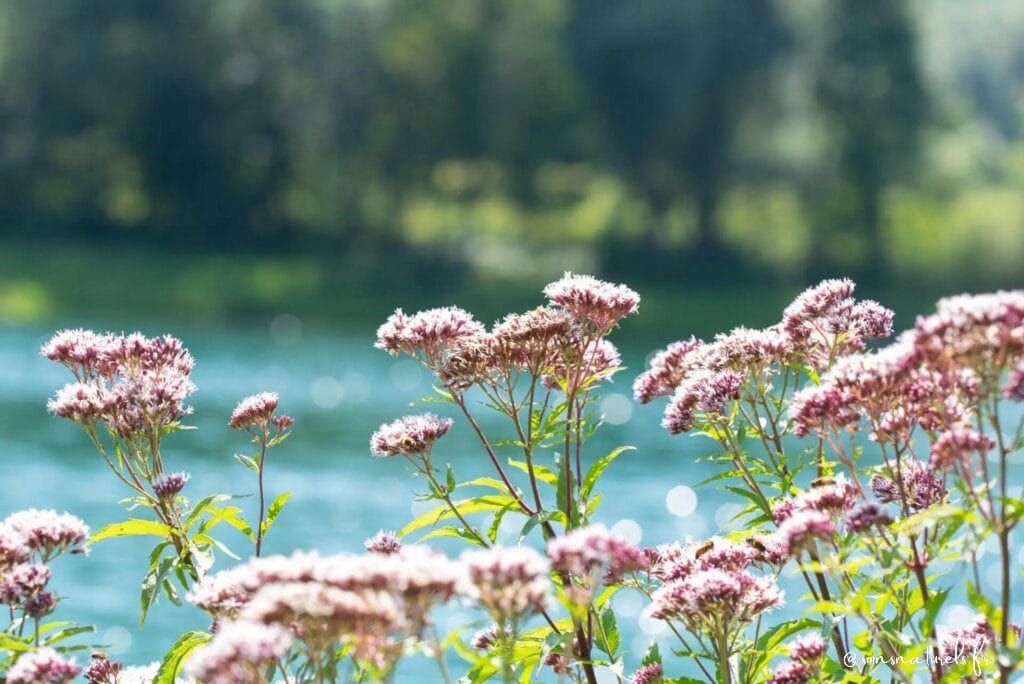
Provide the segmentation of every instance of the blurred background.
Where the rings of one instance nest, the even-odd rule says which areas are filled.
[[[372,351],[373,329],[392,310],[461,303],[484,320],[541,303],[539,287],[569,269],[627,282],[645,297],[640,312],[616,337],[629,369],[608,389],[602,408],[609,425],[596,450],[627,442],[642,447],[612,469],[604,519],[633,540],[652,543],[713,533],[728,526],[736,505],[696,482],[712,471],[691,463],[707,446],[661,432],[658,407],[633,406],[628,387],[651,349],[678,337],[777,322],[782,308],[803,286],[825,276],[854,276],[862,293],[895,308],[902,329],[943,293],[1022,286],[1024,274],[1024,4],[1010,0],[348,0],[104,0],[5,0],[0,7],[0,438],[5,512],[32,505],[72,510],[96,528],[122,517],[116,485],[75,428],[45,415],[45,399],[67,379],[35,354],[54,328],[73,326],[178,334],[197,356],[196,431],[176,437],[177,466],[192,471],[194,494],[252,489],[230,454],[246,446],[224,426],[234,402],[246,393],[274,389],[297,420],[296,435],[270,467],[276,489],[295,492],[269,547],[356,550],[379,527],[400,527],[409,517],[414,481],[396,464],[368,459],[365,441],[374,428],[431,388],[417,368]],[[68,559],[56,576],[69,616],[99,625],[99,638],[118,656],[137,663],[158,656],[185,627],[204,627],[201,615],[158,606],[143,633],[135,625],[143,546],[111,540],[86,559]],[[660,626],[641,618],[639,598],[622,593],[623,632],[637,657]],[[448,440],[460,474],[483,474],[470,438],[456,429]],[[954,623],[966,607],[951,604],[944,614]]]

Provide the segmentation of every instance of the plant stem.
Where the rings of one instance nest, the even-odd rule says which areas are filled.
[[[257,472],[258,478],[259,510],[258,526],[256,531],[255,554],[258,558],[261,554],[263,535],[263,526],[265,514],[265,499],[264,482],[263,478],[264,474],[264,464],[267,451],[268,433],[267,427],[264,426],[261,442],[261,450],[259,459]]]

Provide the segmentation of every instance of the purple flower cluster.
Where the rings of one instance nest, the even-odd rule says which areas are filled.
[[[941,435],[932,445],[930,455],[930,465],[935,471],[953,472],[969,474],[971,463],[975,453],[983,460],[988,452],[997,444],[994,439],[970,429],[954,429]]]
[[[661,664],[657,663],[652,663],[641,667],[635,671],[630,680],[631,684],[662,684],[663,680],[663,668]]]
[[[996,642],[996,633],[986,617],[982,615],[977,615],[970,624],[950,631],[943,639],[940,647],[943,657],[954,663],[963,662],[983,653],[988,647]]]
[[[648,561],[643,552],[610,532],[604,525],[598,524],[575,530],[551,540],[547,550],[553,569],[590,580],[602,577],[606,583],[612,584],[633,573],[646,569]]]
[[[84,671],[83,676],[89,684],[120,684],[120,675],[123,666],[121,662],[109,659],[109,657],[101,653],[94,653]]]
[[[243,398],[233,411],[228,424],[232,429],[248,429],[255,428],[266,431],[270,426],[274,426],[278,432],[284,431],[292,425],[294,421],[289,415],[274,416],[279,403],[279,396],[275,393],[263,392]]]
[[[127,335],[100,334],[84,330],[60,331],[40,349],[43,355],[70,368],[76,380],[62,389],[47,404],[51,412],[91,428],[100,420],[111,431],[126,439],[139,434],[154,434],[179,421],[192,411],[184,403],[195,388],[189,377],[195,362],[180,341],[170,336],[148,338],[139,333]]]
[[[372,537],[368,538],[364,541],[364,547],[368,552],[380,554],[389,556],[399,552],[402,548],[402,544],[393,531],[380,530],[377,534]]]
[[[154,493],[161,500],[167,502],[173,502],[175,498],[182,490],[190,478],[189,472],[177,472],[175,473],[164,473],[157,476],[153,481],[152,486]]]
[[[884,503],[901,502],[909,511],[918,512],[944,501],[948,492],[941,478],[937,475],[925,464],[913,458],[905,458],[900,461],[899,466],[895,471],[886,475],[876,473],[871,479],[871,489],[878,500]]]
[[[82,520],[68,513],[59,514],[55,511],[31,508],[11,514],[0,523],[0,540],[4,540],[0,546],[15,549],[23,547],[37,554],[44,560],[83,544],[89,535],[89,529]]]
[[[585,275],[577,275],[566,272],[562,278],[544,287],[544,293],[553,304],[562,308],[571,313],[577,320],[590,322],[600,333],[605,333],[612,329],[621,319],[637,312],[641,297],[634,291],[624,285],[611,284]]]
[[[467,552],[461,555],[467,575],[469,596],[478,604],[486,610],[499,624],[511,619],[520,619],[543,610],[548,604],[550,594],[549,567],[547,560],[531,548],[524,547],[492,547],[491,549]]]
[[[293,640],[291,633],[283,627],[249,622],[231,622],[222,626],[211,641],[197,649],[186,662],[186,673],[207,684],[259,684],[265,681],[263,670],[286,654],[290,648]]]
[[[448,432],[452,425],[452,419],[442,418],[430,413],[407,416],[383,425],[372,435],[370,442],[371,454],[380,457],[422,455],[429,453],[434,443]]]
[[[36,650],[27,652],[19,657],[6,673],[6,684],[64,684],[71,681],[77,676],[82,668],[73,661],[67,660],[51,647],[43,647]]]

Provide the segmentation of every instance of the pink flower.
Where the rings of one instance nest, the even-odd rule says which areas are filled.
[[[962,627],[950,631],[943,640],[940,647],[944,658],[950,659],[955,663],[969,662],[976,656],[981,654],[996,641],[996,635],[994,630],[986,617],[980,614],[975,616],[972,622]]]
[[[604,525],[597,524],[574,530],[551,540],[548,545],[548,553],[553,568],[573,575],[594,577],[604,572],[606,581],[613,584],[627,575],[645,569],[647,565],[647,560],[641,551],[610,532]]]
[[[692,631],[717,629],[724,625],[736,625],[748,622],[761,613],[782,603],[782,595],[772,577],[756,577],[744,570],[734,571],[719,569],[699,570],[682,579],[670,582],[655,592],[651,607],[651,616],[657,619],[680,620]]]
[[[429,309],[407,317],[399,308],[378,330],[376,347],[395,355],[404,353],[415,356],[422,355],[422,360],[435,369],[447,353],[455,349],[458,344],[468,338],[480,337],[485,334],[485,328],[464,310],[456,307]]]
[[[930,454],[930,465],[937,471],[955,471],[959,469],[965,472],[969,470],[973,455],[976,454],[983,459],[988,451],[995,447],[995,440],[972,429],[954,429],[941,435],[932,446]]]
[[[228,426],[234,429],[242,429],[254,426],[264,428],[270,424],[279,402],[278,394],[269,392],[263,392],[243,398],[233,411]]]
[[[469,595],[499,623],[512,618],[519,618],[538,612],[546,607],[549,599],[550,587],[548,576],[549,567],[547,561],[535,551],[527,547],[494,547],[486,550],[466,552],[461,557],[466,569],[469,585]]]
[[[652,358],[649,370],[637,377],[633,386],[634,396],[638,402],[645,404],[659,397],[671,395],[690,369],[690,361],[695,351],[704,346],[703,342],[692,337],[688,340],[671,343],[666,349],[659,352]]]
[[[500,628],[495,624],[491,625],[478,631],[473,634],[470,642],[473,647],[480,650],[488,650],[496,644],[500,635]]]
[[[20,536],[26,546],[46,558],[80,544],[88,538],[89,529],[82,520],[68,513],[59,514],[52,510],[41,510],[32,508],[11,514],[0,525],[4,531],[0,536],[6,536],[6,532]]]
[[[89,662],[83,674],[86,681],[90,684],[119,684],[119,677],[122,667],[122,663],[118,661],[110,660],[106,655],[98,653],[94,653]]]
[[[380,530],[375,536],[368,538],[364,541],[364,546],[368,552],[385,555],[391,555],[397,553],[402,549],[402,545],[393,531]]]
[[[40,564],[19,564],[5,572],[0,583],[0,603],[15,607],[21,605],[25,600],[42,592],[50,580],[51,572],[47,566]]]
[[[107,392],[97,385],[77,382],[68,384],[57,392],[56,396],[47,402],[47,410],[56,415],[83,424],[91,424],[100,418],[107,409],[111,400]]]
[[[625,316],[635,313],[638,309],[640,298],[637,293],[624,285],[617,285],[598,280],[590,276],[578,275],[566,272],[561,279],[544,287],[544,293],[553,304],[559,306],[573,314],[578,320],[591,322],[601,333],[609,331]]]
[[[89,330],[76,329],[59,331],[40,349],[41,354],[50,360],[58,362],[68,367],[81,381],[95,373],[111,343],[113,336],[109,334],[98,334]]]
[[[826,650],[826,645],[824,640],[820,634],[812,632],[794,639],[789,645],[789,654],[795,660],[810,664],[816,664],[824,654]]]
[[[556,363],[552,372],[544,377],[543,381],[545,386],[553,389],[567,385],[571,382],[573,386],[568,387],[569,391],[575,391],[592,383],[607,380],[620,368],[621,358],[617,349],[609,340],[601,339],[594,344],[588,347],[581,362],[577,362],[581,370],[571,372],[572,378],[564,359]]]
[[[812,670],[806,663],[799,661],[787,661],[780,665],[775,671],[768,684],[806,684],[811,681],[814,674]]]
[[[773,515],[776,523],[780,523],[797,511],[808,510],[814,510],[829,514],[832,518],[837,518],[855,505],[858,495],[858,491],[855,485],[843,474],[839,474],[834,478],[819,478],[812,483],[811,489],[798,495],[792,499],[776,506]]]
[[[878,474],[872,476],[871,487],[876,497],[883,503],[903,501],[912,512],[924,510],[944,500],[948,492],[941,479],[930,471],[922,462],[912,458],[903,458],[900,463],[898,471],[887,476]]]
[[[370,441],[371,453],[379,457],[386,457],[398,455],[421,455],[429,452],[435,442],[446,434],[452,426],[452,419],[442,418],[430,413],[426,414],[406,416],[390,423],[384,424],[373,434]]]
[[[185,670],[190,676],[209,684],[257,684],[264,681],[262,670],[274,663],[290,649],[293,639],[288,630],[278,625],[266,625],[248,622],[230,622],[221,626],[211,641],[195,650],[186,661]]]
[[[885,527],[892,523],[893,519],[885,509],[873,502],[866,502],[856,506],[846,514],[846,527],[850,532],[861,533],[866,532],[872,529]]]
[[[824,540],[831,539],[835,533],[835,526],[828,514],[812,509],[804,509],[793,513],[779,526],[778,533],[780,539],[784,540],[790,554],[796,556],[801,549],[815,540]]]
[[[643,666],[634,672],[630,680],[631,684],[661,684],[663,680],[663,669],[661,664],[657,663],[652,663]]]
[[[163,501],[172,502],[191,477],[187,472],[177,472],[175,473],[165,473],[160,475],[155,478],[152,484],[153,490],[157,497]]]
[[[82,668],[74,662],[65,659],[56,651],[48,646],[22,654],[6,673],[6,684],[64,684],[74,679]]]
[[[32,550],[27,545],[21,532],[1,523],[0,524],[0,573],[5,571],[14,565],[28,561],[31,556]]]
[[[739,392],[743,379],[739,374],[729,371],[721,371],[699,370],[690,375],[677,388],[665,411],[662,424],[671,434],[679,434],[690,430],[696,422],[697,413],[702,413],[709,416],[720,416],[727,413],[726,403],[738,398]]]
[[[489,350],[497,368],[507,371],[512,368],[523,368],[538,376],[546,368],[557,363],[567,350],[578,346],[578,327],[570,314],[563,310],[547,307],[539,307],[523,314],[510,314],[494,326],[492,334],[487,338]]]

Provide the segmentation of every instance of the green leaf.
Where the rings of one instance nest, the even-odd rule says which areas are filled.
[[[641,661],[640,665],[641,667],[653,664],[661,664],[662,660],[657,641],[652,641]]]
[[[291,496],[291,492],[285,492],[275,498],[268,508],[266,518],[263,523],[262,527],[262,531],[265,536],[285,505]]]
[[[204,511],[216,504],[236,498],[235,496],[224,494],[217,494],[207,496],[198,501],[189,514],[184,523],[184,528],[188,530],[199,520]]]
[[[160,588],[174,565],[176,558],[172,557],[160,559],[156,564],[151,566],[142,583],[140,599],[140,613],[139,626],[142,627],[148,614],[149,609],[155,602]]]
[[[200,534],[204,534],[208,532],[218,524],[222,522],[226,523],[241,532],[252,541],[255,541],[255,535],[249,524],[241,516],[242,512],[240,508],[233,506],[227,506],[223,508],[217,508],[211,505],[207,509],[210,515],[203,523],[200,527]]]
[[[193,650],[211,640],[211,635],[198,631],[191,631],[183,634],[165,655],[161,662],[157,673],[153,680],[153,684],[174,684],[181,667],[183,661]]]
[[[627,451],[634,451],[637,447],[629,446],[620,446],[605,456],[595,461],[591,466],[583,478],[582,489],[583,497],[588,499],[595,484],[606,468],[621,454]]]
[[[138,519],[131,519],[108,525],[93,533],[88,542],[90,545],[106,539],[116,537],[146,535],[161,537],[169,537],[175,532],[172,528],[160,522]]]
[[[496,495],[489,495],[454,502],[454,504],[463,515],[479,512],[500,510],[515,500],[508,496]],[[405,536],[412,532],[427,526],[435,524],[455,516],[449,505],[445,504],[437,507],[418,517],[409,523],[399,531],[399,537]]]
[[[558,480],[558,475],[552,470],[545,466],[534,463],[533,468],[536,479],[556,487]],[[511,458],[507,460],[509,465],[520,470],[525,473],[529,474],[529,467],[526,462],[517,460]]]
[[[235,460],[254,472],[259,472],[259,465],[255,459],[249,456],[242,454],[235,454],[234,456]]]
[[[615,618],[614,613],[610,605],[606,605],[600,616],[600,627],[597,640],[599,648],[611,659],[614,660],[621,641]]]

